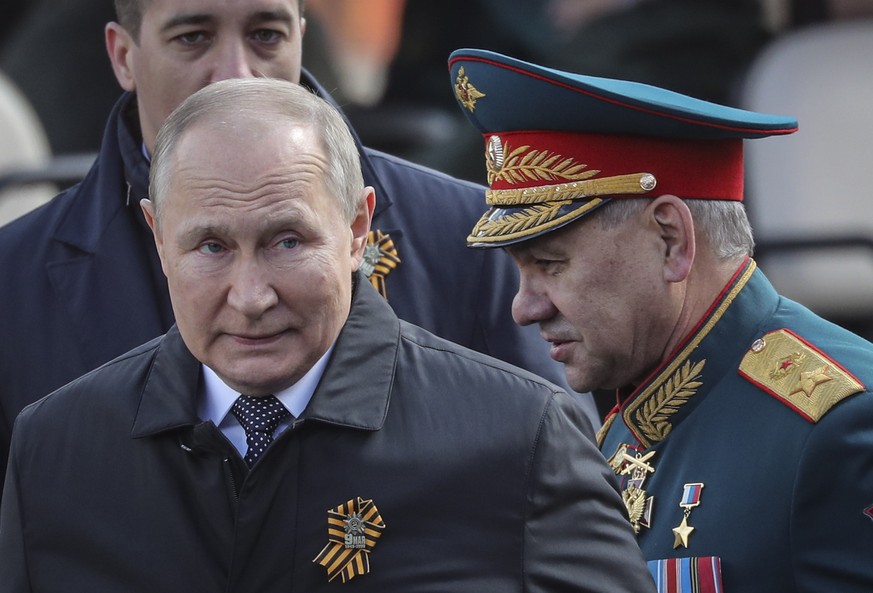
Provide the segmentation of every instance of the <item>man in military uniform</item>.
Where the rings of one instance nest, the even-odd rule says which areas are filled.
[[[796,120],[728,108],[642,84],[583,76],[544,68],[485,51],[459,50],[450,57],[451,80],[461,108],[485,138],[489,185],[487,211],[469,235],[468,245],[475,248],[503,247],[512,255],[522,274],[512,313],[520,325],[537,324],[575,390],[616,389],[618,402],[597,438],[620,483],[633,527],[661,591],[804,592],[873,591],[873,397],[873,345],[778,294],[752,259],[753,238],[743,205],[743,140],[795,132]]]

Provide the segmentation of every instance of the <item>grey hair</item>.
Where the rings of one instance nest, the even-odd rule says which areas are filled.
[[[327,177],[324,181],[328,191],[341,200],[341,211],[349,224],[354,220],[364,184],[358,150],[350,129],[337,109],[304,87],[284,80],[260,78],[226,80],[211,84],[191,95],[173,111],[157,135],[150,173],[150,197],[159,223],[160,204],[167,195],[175,150],[186,130],[200,123],[224,121],[274,121],[282,118],[292,123],[314,128],[319,135],[328,163]]]
[[[754,240],[751,226],[742,202],[723,200],[697,199],[682,199],[690,211],[698,234],[706,239],[715,256],[722,261],[753,255]],[[613,200],[593,212],[601,228],[611,228],[629,219],[643,210],[651,201],[646,198],[622,198]]]

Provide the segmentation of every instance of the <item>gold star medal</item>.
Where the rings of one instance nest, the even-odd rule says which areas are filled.
[[[326,567],[329,582],[339,575],[344,584],[356,576],[370,573],[369,556],[385,529],[385,525],[373,501],[358,497],[328,511],[328,543],[313,561]]]
[[[673,529],[674,537],[674,549],[680,547],[688,548],[690,535],[696,529],[687,523],[692,509],[700,504],[700,499],[704,483],[686,483],[684,487],[682,498],[679,505],[684,510],[682,520],[679,526]]]
[[[392,238],[380,230],[371,231],[368,234],[368,240],[361,265],[361,269],[380,294],[387,299],[386,276],[398,266],[401,261]]]

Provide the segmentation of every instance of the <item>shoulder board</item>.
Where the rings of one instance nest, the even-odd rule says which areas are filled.
[[[865,386],[833,360],[797,335],[786,329],[781,329],[769,333],[754,342],[741,361],[739,371],[742,376],[773,396],[811,422],[815,423],[821,418],[837,403],[849,396],[865,390]]]

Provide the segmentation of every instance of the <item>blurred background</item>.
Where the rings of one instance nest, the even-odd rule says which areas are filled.
[[[793,137],[751,142],[747,154],[747,203],[758,240],[757,258],[779,289],[823,315],[870,336],[873,331],[873,217],[867,216],[867,177],[873,153],[873,117],[869,113],[873,89],[873,0],[441,0],[307,0],[303,63],[339,102],[365,144],[475,182],[484,182],[483,143],[455,104],[445,65],[450,51],[462,47],[489,49],[548,66],[586,74],[646,82],[719,103],[799,117],[801,130]],[[102,43],[104,24],[114,18],[112,0],[4,0],[0,8],[0,224],[20,215],[84,175],[97,150],[108,113],[120,93]]]

